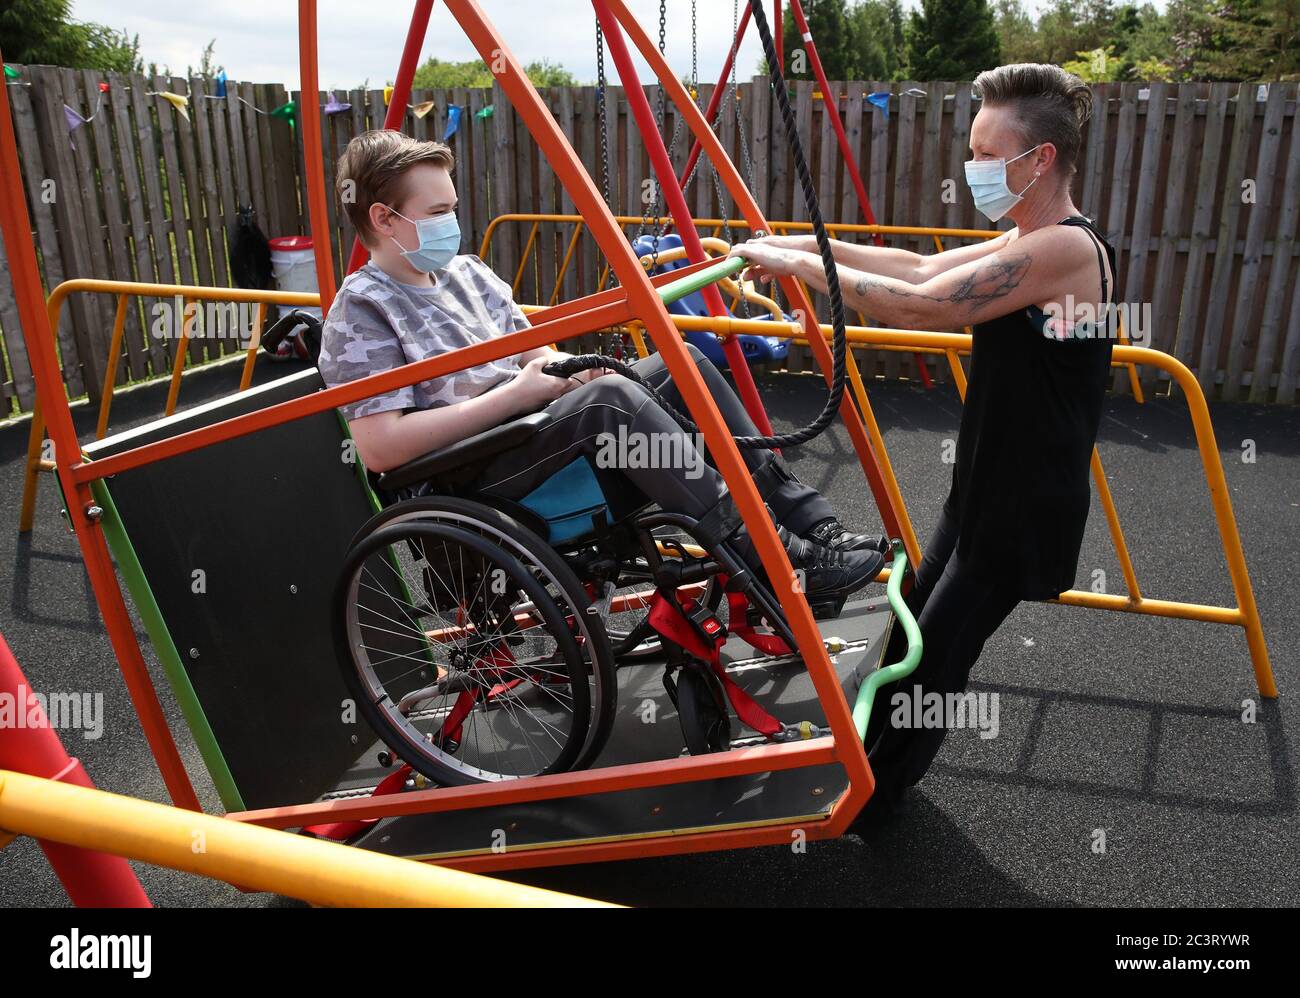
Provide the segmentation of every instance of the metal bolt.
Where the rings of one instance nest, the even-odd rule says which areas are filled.
[[[92,520],[97,520],[101,518],[104,512],[103,508],[96,504],[92,503],[85,508],[85,515]]]
[[[288,587],[291,594],[297,594],[298,590],[296,584],[292,584]]]
[[[350,742],[354,745],[358,743],[358,736],[354,734],[350,736]]]
[[[195,659],[199,658],[199,653],[198,648],[192,647],[189,650],[189,654],[190,658]]]

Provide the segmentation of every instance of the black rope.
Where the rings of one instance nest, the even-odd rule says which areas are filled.
[[[735,437],[736,446],[749,449],[778,449],[803,444],[821,434],[833,421],[840,407],[845,386],[847,345],[842,297],[834,258],[810,172],[798,133],[796,120],[763,6],[763,0],[749,0],[755,24],[762,43],[771,81],[790,141],[795,167],[819,249],[827,282],[833,332],[832,347],[832,386],[824,409],[810,425],[791,433],[766,437],[762,436]],[[699,433],[698,426],[668,403],[629,366],[614,358],[600,355],[580,355],[544,366],[544,373],[567,378],[579,372],[599,368],[607,368],[639,384],[688,432]]]

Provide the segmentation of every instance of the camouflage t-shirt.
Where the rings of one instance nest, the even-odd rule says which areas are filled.
[[[333,387],[528,327],[528,320],[513,300],[510,287],[475,255],[460,255],[435,276],[432,289],[399,283],[370,261],[347,277],[338,291],[324,325],[318,368],[327,387]],[[420,410],[446,406],[470,399],[515,377],[520,371],[517,354],[465,370],[424,381],[339,408],[348,420],[392,410]]]

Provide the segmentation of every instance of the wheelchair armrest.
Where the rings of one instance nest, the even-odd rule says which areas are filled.
[[[391,491],[426,480],[473,463],[484,462],[495,454],[524,442],[550,422],[552,417],[547,412],[537,412],[502,424],[421,456],[379,475],[377,483],[382,490]]]

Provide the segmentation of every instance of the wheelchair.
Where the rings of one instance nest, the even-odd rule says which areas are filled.
[[[371,479],[384,506],[354,535],[335,589],[333,614],[343,676],[363,716],[398,758],[438,785],[459,785],[564,772],[593,765],[609,737],[616,709],[618,667],[661,657],[666,691],[678,711],[685,749],[695,755],[732,747],[732,710],[769,740],[809,737],[807,729],[778,723],[727,678],[718,651],[730,632],[770,655],[790,654],[795,642],[778,599],[726,541],[741,522],[728,498],[702,520],[653,507],[624,477],[581,456],[517,502],[475,490],[471,482],[489,458],[523,443],[551,421],[540,411],[457,442]],[[838,605],[814,606],[816,616],[835,615]],[[759,488],[776,484],[779,468]]]
[[[702,519],[657,509],[622,475],[579,456],[518,501],[476,490],[473,480],[489,459],[523,444],[552,420],[545,411],[523,416],[367,478],[380,509],[354,534],[334,589],[331,612],[339,666],[358,711],[390,750],[382,762],[398,761],[438,785],[453,786],[558,773],[592,766],[609,738],[617,707],[617,667],[661,659],[665,689],[678,714],[685,750],[695,755],[732,748],[732,712],[766,741],[811,737],[809,726],[779,723],[727,677],[719,650],[730,633],[765,655],[791,655],[796,643],[772,586],[753,572],[729,543],[742,521],[728,496]],[[307,326],[305,339],[319,354],[320,320],[295,309],[268,331],[262,345],[270,351],[299,324]],[[788,472],[779,457],[754,477],[764,499]],[[838,617],[845,597],[812,606],[815,618]]]

